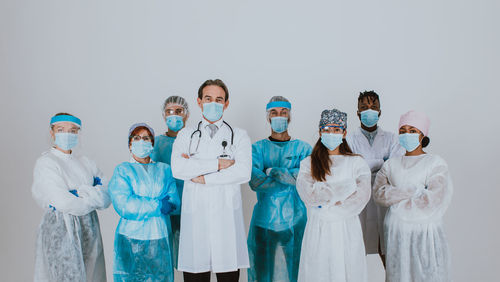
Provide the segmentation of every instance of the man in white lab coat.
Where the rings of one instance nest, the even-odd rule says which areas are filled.
[[[173,145],[171,165],[174,178],[185,180],[184,185],[181,214],[181,222],[178,265],[178,270],[184,272],[184,281],[210,281],[210,272],[216,273],[218,281],[239,281],[239,269],[249,267],[249,262],[243,216],[240,185],[250,180],[252,167],[252,154],[251,141],[245,130],[230,126],[222,117],[229,104],[229,94],[226,86],[220,79],[205,81],[199,88],[197,101],[204,116],[195,126],[182,129]]]
[[[398,137],[393,133],[382,130],[377,124],[381,113],[379,95],[373,91],[360,92],[358,99],[358,109],[357,114],[361,122],[361,126],[353,131],[349,132],[346,138],[349,146],[354,153],[362,155],[370,167],[372,174],[372,186],[376,175],[386,160],[392,157],[402,155],[406,152],[399,144]],[[360,215],[360,219],[362,227],[366,252],[368,254],[379,254],[385,268],[385,257],[383,237],[383,225],[386,209],[376,205],[372,197],[369,202]]]

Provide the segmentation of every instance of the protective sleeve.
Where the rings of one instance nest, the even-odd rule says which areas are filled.
[[[369,201],[371,194],[371,173],[369,167],[363,159],[359,157],[351,157],[354,158],[358,158],[353,162],[354,164],[353,169],[355,181],[355,189],[353,193],[344,200],[336,203],[331,202],[330,205],[333,204],[336,212],[345,216],[354,216],[359,215]]]
[[[306,206],[315,207],[328,204],[330,200],[333,196],[333,192],[329,186],[324,182],[318,182],[312,178],[311,171],[311,159],[306,157],[300,164],[300,169],[297,178],[296,188],[299,195]]]
[[[383,165],[384,164],[384,160],[382,159],[365,159],[372,173],[374,173],[378,172]]]
[[[166,182],[167,189],[166,196],[170,196],[168,202],[174,206],[175,210],[172,211],[171,214],[179,215],[181,210],[180,208],[181,204],[179,194],[179,192],[177,188],[176,181],[173,177],[170,166],[169,165],[167,173],[166,171],[167,183]]]
[[[189,159],[182,156],[184,154],[189,155],[189,145],[192,132],[186,128],[183,128],[179,133],[174,143],[173,144],[171,160],[171,164],[172,172],[174,177],[185,181],[190,180],[199,176],[218,171],[218,159],[202,159],[192,155]]]
[[[379,171],[376,176],[375,181],[373,188],[373,197],[376,203],[380,205],[385,207],[389,207],[404,200],[411,198],[415,194],[416,188],[414,187],[398,187],[391,185],[390,180],[390,169],[391,161],[385,163]]]
[[[80,197],[87,197],[88,199],[93,205],[97,209],[103,209],[107,208],[111,204],[111,200],[108,191],[108,182],[101,170],[97,166],[92,160],[86,159],[86,161],[92,172],[94,179],[97,177],[101,180],[101,184],[96,186],[82,185],[76,188],[78,192]]]
[[[227,169],[220,170],[220,171],[204,175],[206,185],[216,185],[239,184],[248,183],[251,177],[252,167],[252,147],[250,139],[246,132],[242,130],[238,130],[237,135],[235,131],[235,152],[234,157],[235,163]]]
[[[279,182],[285,185],[295,186],[296,184],[297,178],[300,168],[294,168],[279,167],[275,168],[271,168],[270,176],[277,180]],[[312,150],[311,146],[308,144],[304,144],[300,153],[300,161],[301,161],[310,155]]]
[[[276,192],[282,190],[283,186],[278,183],[273,177],[267,175],[264,170],[263,154],[261,148],[257,143],[252,146],[252,167],[251,178],[249,182],[249,185],[252,190],[258,192]]]
[[[453,190],[452,184],[447,164],[442,159],[438,159],[438,161],[430,168],[426,178],[425,187],[416,191],[411,198],[402,201],[392,209],[401,214],[408,220],[419,220],[443,215],[450,203]]]
[[[131,220],[142,220],[149,217],[157,217],[161,215],[161,199],[157,199],[148,197],[137,196],[134,192],[129,179],[123,166],[119,165],[115,169],[114,173],[109,183],[109,193],[110,193],[114,208],[119,215],[123,218]]]
[[[43,157],[38,159],[35,165],[33,177],[32,194],[36,202],[43,208],[55,207],[58,211],[76,216],[80,216],[85,215],[95,210],[94,202],[90,198],[77,197],[68,191],[72,189],[70,188],[62,177],[62,173],[56,162],[47,157]]]

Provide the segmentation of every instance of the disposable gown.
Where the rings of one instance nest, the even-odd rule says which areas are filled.
[[[349,282],[360,282],[367,281],[367,274],[365,250],[362,231],[360,224],[359,215],[369,200],[371,191],[370,170],[365,161],[360,156],[352,156],[332,155],[331,175],[326,175],[326,182],[319,182],[313,179],[311,173],[311,161],[310,156],[301,162],[299,174],[297,180],[297,189],[300,196],[308,208],[308,219],[304,235],[299,270],[299,281],[332,282],[344,281]]]
[[[98,217],[96,210],[108,207],[110,203],[106,182],[103,175],[94,162],[83,156],[77,156],[73,154],[66,154],[56,149],[52,149],[45,153],[37,160],[34,170],[34,181],[32,187],[32,194],[37,203],[45,210],[38,232],[36,247],[34,281],[106,281],[104,254]],[[68,191],[76,190],[77,196]]]
[[[248,272],[249,281],[297,281],[298,268],[303,234],[307,218],[306,209],[296,190],[296,179],[299,171],[300,161],[309,156],[312,150],[311,146],[305,142],[298,140],[283,142],[275,142],[265,139],[255,143],[252,147],[252,176],[249,185],[257,194],[257,203],[254,208],[248,239],[249,254],[251,267]]]
[[[443,159],[435,155],[424,154],[417,156],[405,156],[393,158],[386,162],[376,177],[373,196],[376,202],[389,208],[384,224],[384,236],[387,256],[386,281],[418,281],[451,281],[450,266],[450,256],[446,239],[442,224],[442,218],[450,202],[453,189],[447,165]]]
[[[155,137],[155,143],[153,152],[151,156],[151,159],[156,162],[162,162],[170,165],[171,163],[172,146],[176,138],[163,135]],[[179,247],[180,225],[180,207],[178,210],[170,215],[171,226],[172,230],[172,243],[173,247],[174,267],[177,268],[178,253]],[[180,199],[180,203],[182,203],[182,193],[183,189],[184,181],[179,179],[175,179],[178,193]]]
[[[378,127],[375,137],[371,146],[366,136],[362,132],[360,128],[355,129],[348,134],[346,139],[352,151],[356,154],[361,154],[371,169],[371,182],[373,187],[375,177],[385,161],[395,156],[400,156],[404,155],[405,151],[399,144],[399,140],[395,134],[385,131]],[[383,243],[383,224],[386,211],[386,208],[375,204],[372,196],[369,202],[360,214],[360,219],[364,237],[365,248],[367,254],[378,254],[379,244],[384,251]]]
[[[161,200],[167,196],[171,197],[168,201],[178,209],[179,205],[179,199],[175,182],[169,165],[162,162],[146,164],[142,164],[135,162],[124,162],[116,167],[112,178],[109,184],[109,189],[114,208],[121,218],[116,231],[114,251],[114,268],[113,272],[115,281],[174,281],[172,248],[171,241],[170,219],[161,212]]]

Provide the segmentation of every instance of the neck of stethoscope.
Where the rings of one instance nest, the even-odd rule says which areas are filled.
[[[232,128],[227,122],[223,120],[223,124],[227,125],[231,132],[231,145],[233,145],[234,141],[234,132]],[[201,137],[201,131],[200,129],[202,122],[201,120],[198,124],[196,132],[195,130],[192,135],[194,135],[197,131],[199,134],[200,139]]]

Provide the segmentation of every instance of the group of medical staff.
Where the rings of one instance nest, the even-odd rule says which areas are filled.
[[[272,97],[265,108],[272,135],[253,144],[245,130],[231,126],[222,116],[229,105],[229,91],[223,81],[217,79],[205,81],[198,90],[197,103],[203,114],[193,128],[185,126],[190,114],[188,104],[182,96],[171,96],[164,101],[162,113],[168,130],[158,136],[146,122],[131,125],[126,141],[130,152],[129,160],[116,166],[109,182],[92,160],[72,152],[78,144],[82,121],[69,113],[59,113],[51,118],[49,127],[54,146],[35,162],[32,196],[44,211],[36,242],[35,281],[107,281],[99,221],[96,211],[112,205],[120,217],[114,240],[113,276],[115,281],[174,281],[174,269],[183,272],[184,281],[209,281],[213,272],[219,281],[239,281],[240,269],[248,268],[248,281],[368,281],[366,254],[378,254],[386,270],[386,281],[450,281],[450,255],[441,220],[450,202],[453,189],[446,162],[440,157],[422,150],[430,143],[429,133],[430,121],[424,113],[412,110],[401,116],[397,133],[382,130],[378,125],[381,109],[379,96],[373,91],[361,92],[357,100],[360,127],[347,130],[347,114],[337,109],[325,109],[320,116],[317,129],[319,137],[314,147],[289,135],[292,106],[289,100],[281,96]],[[247,238],[244,223],[240,185],[246,183],[256,192],[257,198]]]

